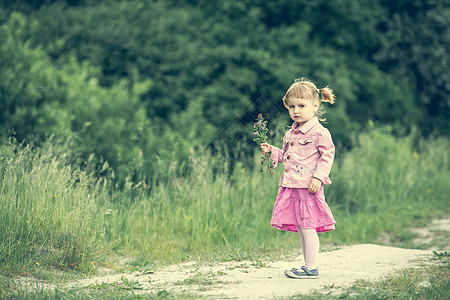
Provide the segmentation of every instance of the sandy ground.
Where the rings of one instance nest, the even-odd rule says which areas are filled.
[[[109,284],[125,288],[129,288],[136,294],[156,294],[160,292],[172,294],[193,294],[202,296],[206,299],[270,299],[279,298],[301,294],[308,294],[316,290],[323,293],[339,293],[341,289],[347,287],[358,280],[365,280],[370,281],[377,280],[390,273],[406,268],[420,266],[426,258],[432,256],[432,250],[449,250],[450,218],[435,221],[426,228],[416,229],[418,236],[417,243],[428,245],[439,245],[438,248],[430,247],[426,250],[406,249],[380,245],[368,244],[362,244],[342,247],[327,251],[322,251],[319,256],[319,279],[292,279],[285,277],[283,270],[303,266],[303,256],[294,256],[278,261],[258,261],[220,262],[205,264],[190,262],[177,265],[173,265],[153,271],[149,270],[138,272],[119,274],[113,273],[91,278],[71,282],[65,285],[65,288],[97,286],[104,284]],[[443,236],[446,243],[442,244]]]
[[[187,293],[200,295],[210,299],[270,299],[301,294],[307,294],[315,290],[322,292],[338,292],[341,287],[347,287],[353,282],[360,279],[369,280],[379,279],[384,275],[396,270],[419,265],[421,259],[428,257],[433,253],[429,250],[406,249],[370,244],[362,244],[344,247],[320,254],[320,274],[319,279],[289,279],[283,274],[283,270],[295,267],[300,267],[303,261],[302,257],[294,257],[290,260],[267,262],[253,262],[249,261],[237,262],[224,262],[201,266],[193,262],[170,266],[149,274],[144,274],[137,272],[129,274],[121,274],[98,277],[72,282],[69,286],[86,286],[95,284],[123,282],[122,275],[131,285],[140,288],[133,291],[137,294],[150,293],[156,294],[160,291],[166,291],[172,294]]]

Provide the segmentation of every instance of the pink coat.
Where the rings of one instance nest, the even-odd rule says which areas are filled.
[[[285,135],[283,139],[283,150],[272,145],[272,152],[270,156],[274,167],[277,167],[278,163],[283,163],[284,169],[279,185],[283,187],[294,188],[308,188],[313,177],[320,179],[323,184],[331,184],[329,176],[334,158],[335,149],[330,132],[318,122],[317,116],[307,122],[300,128],[298,128],[298,123],[294,122],[291,128]]]

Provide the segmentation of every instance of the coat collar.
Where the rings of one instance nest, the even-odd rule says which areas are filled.
[[[293,129],[297,129],[304,134],[307,132],[316,125],[319,124],[319,121],[317,117],[315,117],[305,123],[304,125],[299,128],[298,129],[299,124],[296,122],[294,122],[291,128]]]

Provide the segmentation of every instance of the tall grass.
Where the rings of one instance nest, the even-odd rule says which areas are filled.
[[[216,164],[224,164],[223,158],[203,155],[201,159],[191,161],[192,172],[189,178],[174,178],[166,184],[154,187],[150,195],[144,194],[139,195],[131,206],[127,203],[115,204],[111,203],[111,215],[106,216],[107,235],[109,240],[118,243],[117,247],[137,250],[143,255],[157,259],[172,260],[186,259],[198,256],[230,258],[243,256],[247,257],[256,251],[269,251],[275,242],[269,236],[276,238],[277,232],[272,230],[269,224],[273,201],[277,191],[277,178],[267,177],[253,171],[247,170],[240,164],[235,165],[233,176],[229,178],[227,172],[213,173]]]
[[[28,272],[37,266],[52,266],[60,268],[73,268],[86,270],[92,267],[96,245],[102,226],[102,216],[98,214],[96,202],[102,193],[99,187],[94,187],[92,178],[79,170],[70,166],[65,159],[66,153],[60,153],[61,149],[68,150],[66,146],[54,145],[50,142],[41,148],[34,148],[30,146],[22,146],[11,142],[0,147],[0,273],[21,272]]]
[[[412,137],[398,138],[390,134],[389,128],[372,128],[366,133],[360,135],[358,145],[333,166],[332,175],[333,183],[327,190],[327,201],[333,207],[337,217],[337,230],[327,237],[335,241],[342,241],[346,243],[359,242],[374,242],[382,232],[390,232],[397,241],[404,239],[405,227],[412,226],[422,226],[430,216],[436,217],[449,215],[450,185],[448,184],[450,176],[450,154],[448,150],[449,144],[448,139],[443,138],[425,139],[419,139],[414,145]]]
[[[119,248],[134,249],[147,258],[170,260],[187,259],[198,256],[221,259],[251,257],[270,252],[281,254],[287,249],[299,246],[298,235],[281,232],[271,228],[269,224],[273,205],[276,196],[281,168],[272,176],[248,169],[239,164],[234,169],[231,180],[223,173],[213,174],[212,170],[218,164],[224,164],[225,158],[202,156],[201,159],[191,161],[192,175],[188,178],[175,178],[166,185],[155,187],[150,195],[141,195],[132,206],[111,206],[113,213],[107,221],[107,228],[116,229],[107,236],[112,241],[117,242]],[[333,168],[332,176],[333,184],[326,187],[326,198],[336,217],[338,230],[321,235],[325,243],[339,244],[361,242],[376,242],[378,236],[385,231],[392,233],[394,238],[401,239],[407,226],[417,226],[431,216],[450,214],[448,204],[450,189],[447,182],[450,175],[448,140],[444,139],[421,140],[416,145],[412,145],[412,138],[396,138],[385,128],[377,129],[371,128],[368,132],[360,135],[357,147],[341,156]]]
[[[422,140],[416,145],[412,145],[412,138],[397,138],[389,134],[389,129],[372,129],[369,133],[360,135],[358,145],[333,167],[332,174],[334,181],[328,193],[330,201],[339,204],[343,210],[350,213],[359,212],[375,213],[381,210],[394,209],[398,206],[407,207],[417,207],[423,203],[437,205],[438,209],[449,208],[443,205],[449,198],[449,192],[448,181],[450,173],[449,152],[446,150],[449,144],[447,139]]]
[[[226,158],[195,152],[187,166],[191,169],[189,177],[176,177],[178,165],[169,161],[160,161],[157,172],[164,173],[170,180],[156,182],[150,187],[129,182],[120,190],[100,185],[101,179],[95,178],[68,164],[64,153],[69,151],[69,147],[48,145],[40,149],[20,146],[10,143],[0,147],[0,272],[26,271],[38,265],[79,268],[85,270],[94,265],[97,246],[141,257],[146,260],[159,260],[169,262],[193,259],[257,259],[264,255],[282,255],[300,247],[298,235],[274,230],[269,224],[282,168],[276,169],[273,177],[237,163],[230,174]],[[360,242],[375,242],[380,233],[387,230],[400,240],[406,226],[421,225],[429,218],[449,214],[448,200],[450,193],[448,182],[450,175],[448,140],[443,138],[421,139],[413,145],[412,138],[396,138],[387,130],[374,128],[360,135],[358,145],[335,162],[331,176],[333,184],[325,189],[327,201],[335,215],[337,230],[321,235],[321,241],[330,244],[340,244]],[[253,162],[258,165],[258,153]]]

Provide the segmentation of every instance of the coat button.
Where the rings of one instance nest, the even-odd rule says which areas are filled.
[[[288,172],[289,170],[290,169],[285,169],[285,172]]]
[[[292,146],[294,146],[295,143],[293,141],[289,144]]]
[[[288,185],[287,184],[286,180],[285,182],[283,182],[284,185]]]
[[[290,159],[290,156],[288,154],[287,159]]]
[[[300,131],[296,130],[295,129],[294,134],[298,134],[299,132]]]

